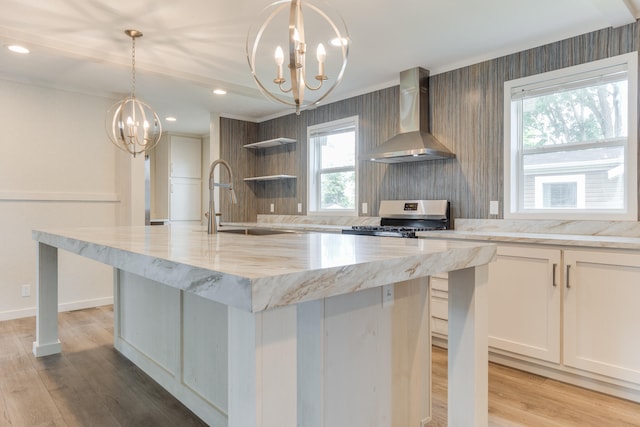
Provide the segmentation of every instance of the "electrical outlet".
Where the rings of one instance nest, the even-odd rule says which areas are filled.
[[[302,213],[302,203],[298,203],[297,206],[297,211],[298,213]]]
[[[29,297],[30,295],[30,286],[29,284],[25,284],[21,286],[21,296],[24,297]]]
[[[499,202],[497,201],[490,201],[489,214],[492,215],[498,215],[499,213]]]
[[[275,207],[274,203],[271,203],[270,206],[270,212],[273,213],[275,212]]]
[[[361,210],[362,214],[367,214],[368,212],[368,204],[366,203],[362,203],[361,206]]]
[[[389,284],[391,285],[386,285],[382,287],[382,307],[388,307],[394,304],[394,284]]]

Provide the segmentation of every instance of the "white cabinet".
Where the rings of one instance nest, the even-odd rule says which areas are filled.
[[[158,145],[151,153],[152,185],[152,204],[151,214],[152,218],[167,219],[174,221],[195,221],[201,219],[202,205],[202,164],[201,157],[202,143],[200,138],[195,137],[165,134]]]
[[[564,254],[565,272],[564,303],[564,365],[631,382],[640,384],[640,254],[616,252],[566,250]]]
[[[201,179],[201,140],[196,138],[177,136],[170,136],[170,142],[169,146],[170,150],[170,171],[171,177],[190,178]]]
[[[170,192],[169,196],[170,202],[170,210],[169,219],[173,221],[189,221],[200,220],[201,200],[201,179],[174,177],[170,177]]]
[[[526,356],[554,363],[560,363],[561,299],[561,250],[522,246],[501,246],[497,247],[497,256],[495,262],[489,264],[489,335],[488,339],[490,348],[494,351],[502,351]],[[436,344],[447,337],[447,275],[431,276],[432,296],[432,328]]]
[[[607,249],[597,250],[575,248],[559,248],[542,245],[523,245],[499,244],[496,261],[488,265],[489,298],[489,348],[492,361],[640,402],[640,282],[640,254],[628,251]],[[447,298],[447,280],[445,275],[430,277],[432,289],[431,312],[434,344],[446,344],[447,330],[446,308]]]
[[[560,363],[560,329],[561,287],[559,273],[559,268],[561,261],[561,250],[553,249],[512,246],[498,246],[497,251],[497,260],[489,265],[489,345],[494,348],[508,351],[556,363]]]

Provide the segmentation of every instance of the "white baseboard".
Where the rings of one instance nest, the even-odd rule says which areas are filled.
[[[113,297],[106,297],[104,298],[98,298],[89,300],[77,301],[59,304],[58,309],[59,312],[63,312],[84,309],[113,304]],[[0,321],[10,320],[28,317],[34,317],[36,314],[36,307],[34,307],[25,309],[0,312]]]

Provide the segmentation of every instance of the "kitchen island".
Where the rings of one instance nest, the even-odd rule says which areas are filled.
[[[37,357],[61,352],[57,329],[57,250],[61,249],[114,266],[114,346],[208,423],[214,426],[246,427],[395,426],[419,426],[431,417],[429,275],[449,271],[449,424],[455,426],[485,426],[487,422],[487,335],[486,264],[495,257],[495,247],[489,244],[312,233],[287,233],[257,236],[222,233],[212,235],[182,227],[85,228],[33,231],[33,237],[38,243],[38,283],[37,334],[33,349]]]

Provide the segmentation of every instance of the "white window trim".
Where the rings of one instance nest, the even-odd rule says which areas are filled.
[[[630,53],[514,80],[508,81],[504,83],[504,218],[509,219],[545,219],[586,220],[621,220],[638,221],[637,155],[638,151],[637,119],[638,85],[638,51]],[[632,142],[626,145],[624,171],[631,171],[626,175],[625,185],[628,190],[624,208],[619,210],[598,210],[594,209],[580,213],[574,209],[555,209],[551,212],[546,210],[542,211],[518,210],[518,183],[517,169],[511,166],[520,160],[517,154],[517,150],[512,150],[512,140],[518,136],[517,123],[512,126],[511,119],[513,115],[512,94],[513,89],[522,86],[554,79],[567,78],[573,75],[615,66],[626,65],[628,76],[628,141]]]
[[[307,188],[307,199],[308,213],[315,215],[340,216],[358,216],[358,202],[359,198],[358,191],[359,185],[358,162],[359,120],[359,116],[353,116],[341,119],[310,126],[307,127],[307,171],[308,175]],[[333,209],[329,210],[325,209],[317,209],[317,196],[320,190],[320,183],[317,179],[316,172],[317,168],[314,164],[317,160],[318,156],[311,144],[311,135],[324,129],[333,129],[346,124],[355,125],[355,163],[354,167],[355,173],[355,206],[353,210],[349,209]],[[335,168],[334,171],[339,172],[342,168]]]

